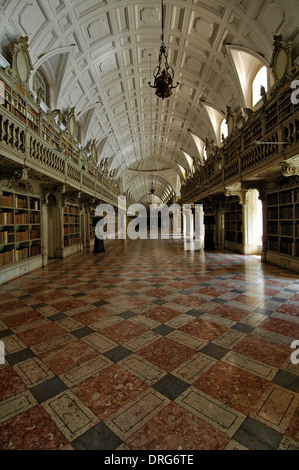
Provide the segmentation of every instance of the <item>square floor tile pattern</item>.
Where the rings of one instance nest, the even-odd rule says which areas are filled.
[[[216,251],[205,253],[185,251],[181,240],[153,240],[119,241],[106,242],[106,252],[98,255],[88,251],[76,254],[62,260],[51,260],[47,266],[0,286],[0,337],[5,347],[5,364],[0,366],[0,449],[101,449],[108,450],[119,449],[146,450],[299,449],[299,365],[291,363],[291,343],[299,338],[299,289],[298,274],[261,262],[259,257]]]

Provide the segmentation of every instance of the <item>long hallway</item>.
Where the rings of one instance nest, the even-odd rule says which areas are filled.
[[[184,251],[183,241],[166,240],[118,241],[107,242],[106,254],[80,253],[62,260],[53,260],[45,267],[0,286],[0,337],[5,347],[5,364],[0,366],[0,449],[95,449],[148,450],[299,449],[299,366],[291,357],[299,358],[290,344],[299,338],[299,285],[298,274],[261,262],[259,257],[217,252]]]

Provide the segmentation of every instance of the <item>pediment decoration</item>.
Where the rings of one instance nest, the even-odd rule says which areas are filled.
[[[230,196],[234,196],[238,197],[239,201],[239,204],[243,206],[244,205],[248,203],[248,197],[247,199],[248,194],[248,190],[247,189],[243,189],[241,183],[237,183],[234,185],[230,186],[226,188],[224,192],[225,196],[229,197]]]
[[[77,124],[75,111],[75,107],[73,107],[68,114],[67,119],[67,128],[70,136],[73,140],[75,137],[75,136]]]
[[[230,106],[227,106],[226,121],[228,128],[228,136],[231,136],[234,132],[236,128],[236,116],[234,112],[232,110]]]
[[[290,79],[294,72],[293,68],[292,55],[293,50],[292,45],[292,41],[287,41],[283,39],[282,35],[274,35],[274,48],[272,58],[270,64],[271,69],[272,69],[275,81],[275,85],[280,85],[286,80]]]
[[[12,65],[10,73],[17,83],[24,91],[29,92],[29,80],[31,72],[33,68],[30,56],[28,49],[28,36],[18,38],[20,39],[17,42],[13,44],[12,51]]]

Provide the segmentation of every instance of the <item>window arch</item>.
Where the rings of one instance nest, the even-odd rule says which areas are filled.
[[[44,104],[48,105],[49,107],[49,85],[44,73],[43,73],[40,69],[35,72],[34,76],[34,80],[33,84],[34,90],[37,93],[40,89],[40,97]]]
[[[255,76],[252,82],[252,107],[253,107],[260,101],[261,97],[260,93],[261,91],[261,86],[263,86],[267,92],[268,90],[268,70],[266,66],[262,66],[258,71]]]
[[[223,119],[223,120],[220,127],[221,140],[224,140],[228,135],[228,127],[226,123],[226,119]]]

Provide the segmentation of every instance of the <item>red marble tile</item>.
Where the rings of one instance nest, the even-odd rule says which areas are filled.
[[[123,283],[122,282],[121,287],[126,289],[130,291],[133,291],[141,289],[145,287],[148,287],[148,284],[137,282],[131,282],[127,283]]]
[[[27,286],[25,285],[22,289],[29,294],[35,294],[40,292],[49,290],[49,288],[47,285],[43,285],[39,283],[36,282],[34,286]]]
[[[211,314],[220,316],[229,319],[233,321],[239,321],[246,317],[249,313],[248,311],[241,308],[232,307],[228,305],[222,304],[224,305],[218,305],[214,308],[210,309],[209,312]]]
[[[70,299],[68,300],[62,301],[57,303],[51,304],[52,307],[61,312],[68,311],[82,306],[87,305],[87,303],[79,299],[75,299],[70,297]]]
[[[157,289],[152,289],[148,291],[145,292],[146,295],[158,298],[162,298],[173,293],[172,291],[162,288],[155,288]]]
[[[188,359],[193,356],[196,351],[167,337],[163,337],[138,351],[138,355],[142,356],[149,361],[157,365],[163,369],[169,372],[182,363]]]
[[[124,405],[135,398],[141,393],[147,389],[148,385],[129,372],[116,365],[112,365],[95,375],[86,379],[73,388],[72,390],[100,419],[104,419]]]
[[[197,297],[184,295],[179,298],[174,300],[173,303],[174,303],[188,307],[191,309],[195,308],[202,303],[202,300]]]
[[[212,341],[226,331],[227,331],[227,327],[210,322],[204,320],[199,318],[195,318],[178,329],[193,336],[195,336],[208,341]]]
[[[298,406],[285,432],[285,433],[287,436],[299,442],[299,406]]]
[[[100,308],[95,307],[88,311],[73,315],[72,318],[73,319],[84,325],[89,325],[98,321],[102,318],[111,316],[107,310],[104,310]]]
[[[100,333],[104,336],[120,344],[124,343],[134,338],[147,332],[148,329],[140,325],[129,320],[122,321],[100,330]]]
[[[50,350],[39,355],[39,358],[57,375],[58,375],[68,370],[97,356],[98,356],[98,352],[79,340],[74,340],[63,345]]]
[[[67,332],[58,325],[54,324],[52,322],[21,332],[17,333],[17,335],[27,346],[31,347],[43,342],[48,341],[57,337],[65,334]]]
[[[0,381],[1,385],[0,390],[0,402],[12,396],[22,392],[26,390],[27,388],[21,379],[15,371],[10,365],[2,365],[0,368]]]
[[[36,310],[28,309],[28,311],[23,312],[15,314],[12,315],[6,318],[5,317],[5,322],[8,327],[11,328],[26,324],[27,323],[43,318],[42,314]]]
[[[162,306],[157,306],[153,308],[146,311],[141,314],[146,317],[156,321],[160,323],[164,323],[182,314],[181,313],[181,312]]]
[[[276,318],[271,317],[266,319],[261,323],[259,324],[259,328],[261,328],[283,335],[288,336],[292,338],[299,338],[299,325],[294,323]]]
[[[289,282],[288,280],[282,281],[278,279],[277,280],[273,279],[269,279],[268,281],[267,278],[264,282],[266,285],[271,286],[275,286],[280,288],[281,289],[289,286],[292,281],[290,280]]]
[[[199,290],[198,292],[201,294],[207,295],[215,297],[222,295],[227,292],[227,289],[218,287],[216,288],[210,286],[208,287],[204,287],[204,288]]]
[[[235,352],[242,354],[242,355],[250,357],[256,360],[278,368],[281,366],[290,355],[290,347],[264,339],[264,338],[249,335],[246,337],[233,348]]]
[[[53,301],[57,301],[57,299],[64,297],[66,297],[66,293],[62,291],[58,291],[52,290],[47,292],[46,292],[43,294],[35,294],[34,297],[35,298],[42,302]]]
[[[169,284],[171,287],[175,287],[176,289],[181,290],[187,289],[191,287],[194,287],[194,283],[193,282],[183,281],[179,281]]]
[[[22,307],[26,307],[27,306],[26,303],[21,300],[12,300],[3,304],[0,304],[0,314],[2,313],[6,313],[17,309]]]
[[[265,302],[265,299],[262,297],[255,295],[249,295],[241,294],[236,296],[231,300],[257,307],[261,305]]]
[[[286,304],[282,304],[277,310],[277,312],[280,312],[289,315],[298,316],[299,318],[299,306],[294,305],[289,303],[284,303]]]
[[[0,450],[58,450],[68,444],[68,442],[56,425],[40,404],[20,414],[5,422],[0,429]]]
[[[248,415],[264,391],[268,387],[269,382],[240,369],[220,361],[219,361],[214,365],[198,379],[192,384],[194,386],[218,400],[231,407],[247,415]]]
[[[165,408],[125,441],[128,446],[134,450],[193,450],[222,450],[229,441],[229,437],[216,430],[210,425],[181,407],[175,403],[169,403]]]
[[[203,275],[196,275],[189,278],[189,280],[190,282],[194,282],[200,285],[202,283],[210,282],[212,279],[212,277],[211,276]]]

